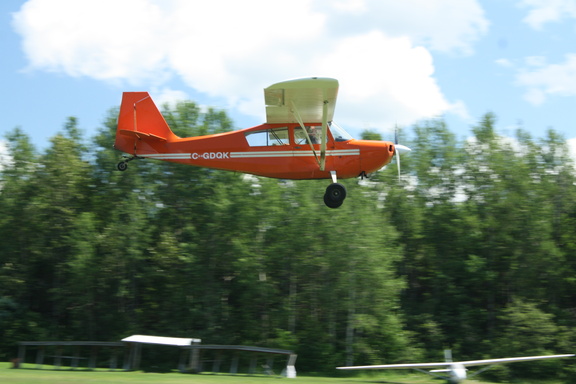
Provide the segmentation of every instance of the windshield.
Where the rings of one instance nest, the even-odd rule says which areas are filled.
[[[330,130],[335,141],[338,142],[347,141],[353,139],[353,137],[347,132],[342,128],[334,122],[331,122],[329,125]]]

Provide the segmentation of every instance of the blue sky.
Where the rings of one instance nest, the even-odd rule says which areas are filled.
[[[335,121],[357,136],[365,128],[382,132],[389,139],[396,124],[407,127],[422,120],[442,116],[447,120],[450,129],[462,139],[470,134],[470,127],[489,110],[498,116],[497,131],[502,135],[511,135],[520,126],[539,139],[551,127],[576,144],[576,0],[295,0],[287,3],[264,0],[27,0],[4,0],[0,2],[0,106],[0,137],[19,125],[31,138],[39,150],[49,146],[49,139],[62,129],[68,115],[77,117],[86,137],[93,136],[110,108],[119,105],[122,91],[147,90],[160,103],[184,98],[228,111],[238,129],[264,122],[263,88],[276,82],[299,77],[318,76],[338,78],[340,85]]]

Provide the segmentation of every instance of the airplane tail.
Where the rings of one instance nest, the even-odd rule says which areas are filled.
[[[161,152],[161,146],[167,142],[173,141],[178,138],[171,130],[161,113],[151,98],[148,92],[124,92],[120,109],[116,134],[116,139],[114,145],[115,149],[135,155],[145,153],[154,153]]]

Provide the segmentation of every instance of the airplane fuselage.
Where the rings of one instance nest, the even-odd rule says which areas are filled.
[[[203,167],[247,173],[267,177],[287,179],[331,179],[331,172],[336,170],[339,179],[352,178],[375,172],[390,162],[394,154],[395,148],[393,143],[384,141],[358,140],[352,139],[337,141],[330,133],[328,137],[324,171],[319,168],[317,158],[320,154],[320,144],[308,144],[299,133],[301,129],[298,124],[263,124],[251,128],[218,134],[184,138],[175,137],[169,140],[143,140],[133,135],[127,135],[121,138],[129,143],[121,143],[120,147],[133,149],[131,155],[143,158],[148,158]]]
[[[467,371],[464,365],[460,364],[454,364],[450,366],[450,375],[449,380],[450,384],[457,384],[466,379],[467,377]]]

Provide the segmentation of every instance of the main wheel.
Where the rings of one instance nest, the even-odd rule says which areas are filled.
[[[328,193],[325,193],[324,198],[324,204],[330,208],[336,208],[340,207],[343,203],[343,200],[337,201],[331,200],[329,197]]]
[[[324,197],[324,201],[327,206],[331,208],[336,208],[342,205],[343,202],[346,197],[346,188],[342,184],[338,183],[331,183],[327,188]]]
[[[128,168],[128,164],[126,162],[122,161],[117,164],[117,168],[118,170],[123,172],[124,171]]]

